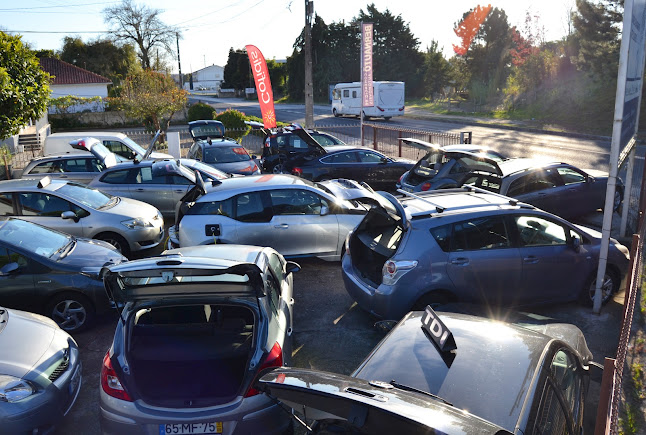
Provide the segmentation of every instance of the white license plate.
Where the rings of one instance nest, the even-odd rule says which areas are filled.
[[[159,435],[169,435],[174,434],[178,435],[187,434],[221,434],[223,431],[223,426],[222,422],[205,422],[201,423],[190,423],[168,424],[159,424]]]
[[[411,192],[411,193],[413,192],[413,188],[406,187],[402,187],[402,191],[403,190],[407,192]]]

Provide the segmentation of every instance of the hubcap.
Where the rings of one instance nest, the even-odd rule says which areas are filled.
[[[63,330],[75,330],[85,323],[87,315],[86,311],[82,304],[74,300],[63,300],[55,306],[52,312],[52,318]]]
[[[610,275],[606,274],[604,277],[603,282],[601,287],[602,295],[602,303],[609,299],[612,293],[613,287],[613,281]],[[593,302],[596,290],[596,278],[591,285],[589,292],[590,294],[590,298]]]
[[[282,173],[283,168],[281,164],[278,164],[273,167],[273,172],[274,174],[278,174]]]

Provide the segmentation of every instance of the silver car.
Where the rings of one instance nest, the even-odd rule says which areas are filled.
[[[128,256],[130,252],[153,248],[161,242],[164,235],[163,219],[161,214],[154,206],[127,198],[112,196],[78,183],[52,179],[46,177],[40,180],[23,179],[0,181],[0,215],[13,216],[79,237],[92,238],[106,241],[116,247],[123,255]]]
[[[109,153],[110,159],[100,159],[88,153],[74,152],[74,153],[59,155],[51,155],[32,159],[22,172],[21,178],[42,178],[46,176],[55,179],[62,179],[84,183],[88,183],[94,179],[101,171],[115,164],[127,160]]]
[[[77,344],[70,335],[58,327],[54,321],[40,315],[0,307],[0,347],[2,355],[0,359],[0,432],[8,434],[43,433],[50,433],[73,406],[81,389],[82,371]]]
[[[273,249],[252,246],[228,245],[194,247],[164,252],[160,257],[133,261],[107,269],[103,279],[109,296],[116,304],[125,304],[111,347],[105,356],[101,373],[100,407],[102,431],[107,434],[128,434],[262,433],[267,434],[282,433],[290,426],[289,415],[277,403],[252,387],[259,373],[269,368],[288,365],[291,355],[293,273],[300,269],[296,263],[287,262]]]
[[[190,246],[220,243],[233,243],[269,246],[287,257],[314,256],[327,260],[340,260],[347,234],[359,223],[369,208],[366,203],[374,202],[375,192],[351,180],[332,180],[316,184],[290,175],[271,174],[226,179],[195,194],[188,194],[178,209],[175,226],[169,229],[171,246]]]

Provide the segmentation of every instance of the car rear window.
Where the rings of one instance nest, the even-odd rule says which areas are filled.
[[[450,248],[452,229],[452,225],[449,224],[434,228],[431,228],[430,231],[432,235],[440,247],[444,252],[449,252]]]
[[[228,147],[216,146],[205,146],[203,161],[206,163],[230,163],[250,160],[250,157],[247,151],[243,147],[237,146]]]

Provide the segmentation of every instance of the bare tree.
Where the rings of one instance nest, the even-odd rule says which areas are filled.
[[[144,68],[148,69],[152,67],[151,57],[161,48],[172,54],[172,45],[179,30],[165,24],[160,20],[159,16],[163,11],[159,9],[154,9],[142,4],[138,4],[130,0],[124,0],[119,5],[107,7],[103,10],[104,21],[112,27],[112,31],[116,40],[132,43],[138,48],[138,55]]]

